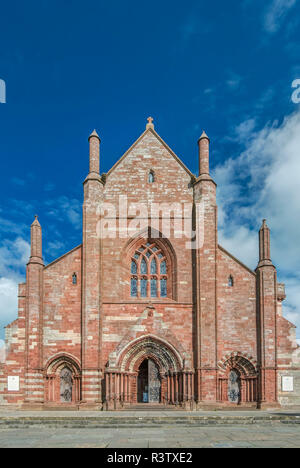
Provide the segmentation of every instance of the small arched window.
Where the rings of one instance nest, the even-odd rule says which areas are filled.
[[[131,261],[131,297],[140,298],[168,298],[168,272],[166,256],[160,247],[154,243],[149,243],[143,245],[135,251]]]
[[[228,285],[229,287],[233,287],[234,283],[234,280],[232,276],[230,275],[228,279]]]
[[[73,273],[72,278],[72,283],[73,285],[77,285],[77,277],[76,273]]]
[[[148,180],[149,183],[154,183],[155,181],[155,176],[154,171],[151,170],[149,173]]]

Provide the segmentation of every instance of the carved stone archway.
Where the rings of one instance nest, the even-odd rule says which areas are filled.
[[[234,352],[227,355],[218,364],[220,372],[219,371],[218,386],[218,400],[223,403],[234,404],[243,404],[256,403],[258,400],[258,374],[255,360],[250,356],[244,353],[238,352]]]
[[[50,359],[46,365],[45,377],[46,381],[45,388],[45,402],[50,403],[52,402],[56,404],[72,404],[80,402],[81,398],[81,376],[80,365],[74,357],[66,354],[59,354]]]
[[[194,376],[192,370],[184,368],[184,361],[178,351],[169,343],[157,337],[151,335],[147,335],[134,340],[130,343],[116,356],[115,367],[107,367],[105,372],[106,376],[105,383],[106,403],[107,409],[116,409],[120,406],[136,404],[138,400],[138,375],[141,364],[146,360],[152,361],[158,370],[161,384],[161,394],[160,401],[164,404],[180,404],[185,401],[191,401],[194,397],[193,387],[194,385]]]

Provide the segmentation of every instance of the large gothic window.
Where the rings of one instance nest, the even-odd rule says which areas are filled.
[[[136,251],[131,259],[131,297],[140,298],[167,298],[168,274],[167,260],[164,253],[160,247],[154,243],[149,243],[143,245]]]

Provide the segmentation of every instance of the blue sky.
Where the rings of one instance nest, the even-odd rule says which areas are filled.
[[[266,217],[272,230],[272,256],[279,270],[279,279],[287,283],[288,299],[285,306],[285,315],[300,326],[300,247],[299,190],[298,186],[300,141],[300,105],[292,102],[292,81],[300,78],[300,2],[296,0],[252,0],[204,1],[124,2],[41,0],[26,2],[7,2],[1,6],[0,53],[0,78],[6,82],[7,102],[0,105],[0,148],[1,162],[0,185],[0,340],[4,337],[3,326],[16,317],[16,284],[24,279],[24,269],[29,253],[29,226],[38,212],[43,228],[45,261],[49,262],[81,242],[82,183],[88,171],[88,136],[95,127],[101,137],[101,169],[105,173],[144,130],[147,116],[152,115],[158,132],[193,172],[197,172],[197,140],[204,128],[211,139],[211,166],[218,185],[220,242],[254,269],[257,262],[257,233],[262,217]]]

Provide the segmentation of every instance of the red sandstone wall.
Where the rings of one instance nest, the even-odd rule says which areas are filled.
[[[296,329],[295,325],[290,322],[282,316],[278,316],[278,329],[277,333],[278,353],[278,366],[281,368],[287,367],[291,367],[292,363],[292,355],[298,347],[296,340]]]
[[[251,355],[255,360],[257,359],[256,316],[256,279],[255,274],[253,274],[221,249],[219,249],[218,256],[218,287],[217,291],[218,297],[218,360],[222,359],[227,353],[234,351],[239,351]],[[233,287],[228,287],[228,279],[231,274],[235,283]]]
[[[129,204],[145,203],[149,208],[151,203],[193,203],[193,191],[189,186],[191,177],[174,158],[153,133],[147,132],[140,142],[134,147],[120,163],[108,176],[104,191],[104,200],[118,207],[119,195],[127,195]],[[122,265],[122,260],[126,251],[127,239],[106,239],[103,243],[103,285],[103,301],[122,301],[128,299],[129,285],[128,273],[131,266]],[[187,239],[176,239],[173,230],[170,237],[170,241],[176,252],[177,262],[177,268],[180,273],[178,280],[178,302],[192,302],[191,279],[191,251],[186,250],[185,246]],[[148,183],[148,176],[151,169],[155,171],[155,181],[152,185]],[[132,220],[128,220],[128,225],[132,225]],[[138,225],[134,232],[139,232]],[[162,222],[159,227],[162,231]]]
[[[5,365],[1,366],[0,371],[0,405],[7,403],[16,404],[23,401],[24,395],[25,360],[25,304],[26,284],[19,284],[18,303],[18,319],[6,326],[6,358]],[[20,391],[7,393],[7,376],[19,376],[20,380]]]
[[[155,308],[155,318],[145,321],[142,316],[149,299],[131,300],[130,295],[130,259],[126,258],[127,246],[130,236],[125,239],[104,239],[103,244],[103,322],[102,349],[103,365],[107,362],[110,354],[119,344],[124,337],[129,334],[131,339],[151,333],[165,339],[180,348],[191,356],[192,352],[192,265],[191,251],[186,249],[187,238],[176,239],[173,230],[169,239],[175,253],[175,279],[178,293],[177,297],[159,300],[151,300]],[[104,192],[104,200],[117,206],[120,194],[128,196],[128,204],[144,203],[149,207],[152,202],[171,204],[176,203],[193,203],[193,192],[190,186],[191,175],[179,164],[156,136],[151,132],[147,132],[134,148],[130,150],[124,159],[108,174]],[[151,169],[155,174],[155,182],[150,184],[147,179]],[[135,232],[140,230],[138,225]],[[128,225],[133,221],[129,219]]]
[[[179,304],[171,304],[167,305],[159,304],[153,304],[153,309],[149,309],[146,304],[125,304],[121,305],[111,304],[106,304],[103,309],[103,341],[102,356],[104,365],[108,364],[110,352],[121,351],[125,346],[137,338],[150,334],[161,338],[175,347],[186,361],[187,366],[192,365],[192,307]]]
[[[44,305],[43,322],[43,359],[44,365],[53,356],[61,352],[68,353],[76,357],[80,360],[81,352],[81,247],[78,247],[44,269]],[[77,273],[77,285],[72,285],[72,277],[73,273]]]

